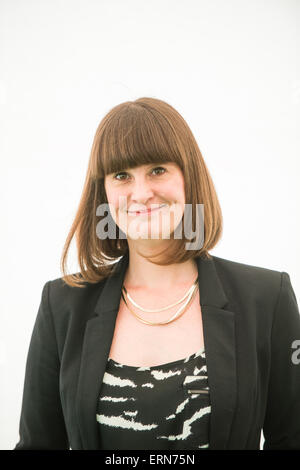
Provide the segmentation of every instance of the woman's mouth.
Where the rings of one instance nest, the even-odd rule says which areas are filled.
[[[129,214],[133,216],[143,215],[158,211],[159,210],[164,207],[168,205],[167,204],[163,204],[159,206],[159,207],[142,211],[130,212],[128,211]]]

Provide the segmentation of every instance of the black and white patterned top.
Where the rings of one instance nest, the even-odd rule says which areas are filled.
[[[139,367],[123,365],[109,357],[104,375],[97,407],[96,419],[99,424],[100,448],[104,450],[167,450],[185,450],[208,449],[209,445],[209,424],[211,409],[205,354],[204,348],[186,358],[156,366],[148,367]]]

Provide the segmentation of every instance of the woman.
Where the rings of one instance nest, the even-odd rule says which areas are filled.
[[[262,429],[265,437],[264,449],[300,449],[300,368],[296,347],[300,337],[300,316],[295,296],[288,273],[238,263],[208,254],[219,240],[222,232],[222,214],[214,186],[197,144],[186,122],[172,106],[158,99],[142,98],[115,106],[102,120],[95,135],[81,201],[62,255],[62,277],[45,283],[27,358],[20,426],[20,439],[14,449],[259,449]],[[77,244],[80,272],[72,275],[66,272],[67,252],[75,234]],[[205,222],[201,220],[199,206],[204,208]]]

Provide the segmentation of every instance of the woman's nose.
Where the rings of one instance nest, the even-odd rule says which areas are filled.
[[[137,178],[130,186],[130,190],[131,198],[135,200],[148,199],[148,198],[153,196],[154,191],[151,182],[147,181],[146,178]]]

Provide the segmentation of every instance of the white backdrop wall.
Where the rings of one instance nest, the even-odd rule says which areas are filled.
[[[114,106],[122,102],[148,96],[165,100],[178,110],[190,126],[213,178],[223,211],[224,223],[223,237],[211,254],[243,263],[288,272],[299,304],[300,292],[299,154],[300,148],[300,2],[296,0],[153,0],[149,1],[131,0],[0,0],[0,73],[1,231],[2,247],[1,251],[0,408],[0,449],[12,449],[17,441],[27,351],[43,287],[46,281],[60,277],[59,262],[63,246],[80,198],[93,137],[100,120]],[[74,245],[69,264],[72,273],[78,270]]]

